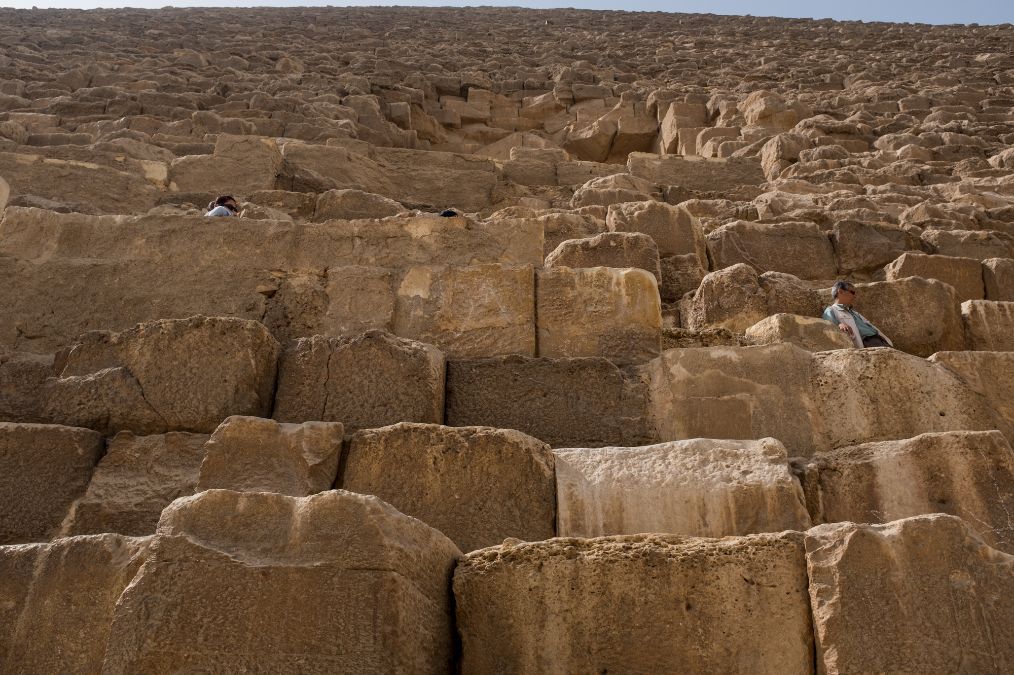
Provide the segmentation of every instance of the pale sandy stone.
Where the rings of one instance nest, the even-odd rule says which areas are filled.
[[[1011,439],[1010,431],[1014,430],[1014,352],[956,351],[936,353],[927,360],[944,367],[955,375],[964,384],[983,398],[996,412],[1001,419],[997,420],[996,428],[1003,429]]]
[[[985,286],[985,299],[996,301],[1014,301],[1014,260],[1007,258],[993,258],[982,261],[982,270]]]
[[[400,513],[377,498],[336,490],[302,498],[270,494],[211,490],[176,501],[163,512],[152,553],[118,601],[102,672],[255,670],[323,673],[336,671],[445,673],[453,666],[453,631],[448,585],[459,551],[450,540],[421,522]]]
[[[983,267],[979,260],[970,258],[934,255],[906,252],[885,267],[886,279],[891,282],[907,277],[920,277],[939,280],[952,286],[955,290],[959,301],[985,298]]]
[[[836,276],[836,266],[833,249],[830,240],[816,224],[804,222],[756,223],[735,220],[712,231],[707,236],[707,245],[714,267],[720,269],[741,263],[748,264],[760,272],[773,271],[788,273],[804,279],[830,279]]]
[[[988,547],[961,518],[936,513],[878,525],[840,523],[817,526],[806,533],[805,542],[809,588],[816,639],[817,673],[902,672],[946,673],[951,672],[1008,673],[1014,666],[1014,654],[1009,647],[1014,641],[1014,608],[1009,600],[1014,590],[1014,557]]]
[[[94,468],[102,455],[104,446],[101,436],[92,430],[56,425],[0,422],[0,537],[0,544],[47,541],[56,534],[72,503],[86,491]]]
[[[5,673],[96,673],[101,672],[115,606],[120,595],[133,578],[148,553],[151,539],[125,537],[114,533],[56,539],[50,543],[0,547],[0,665]]]
[[[683,297],[680,303],[680,319],[683,326],[690,329],[725,328],[738,333],[768,316],[768,297],[759,280],[757,271],[748,265],[741,263],[705,275],[696,291]]]
[[[947,513],[960,517],[991,546],[1007,552],[1014,550],[1014,494],[1008,488],[1014,481],[1014,453],[1004,436],[998,431],[925,433],[910,439],[870,443],[816,454],[803,469],[803,485],[809,509],[817,523],[835,522],[882,523],[922,514]]]
[[[768,438],[755,441],[696,439],[630,448],[624,447],[555,449],[558,513],[558,536],[591,537],[651,532],[716,537],[808,528],[810,524],[799,482],[789,473],[786,450],[778,440]]]
[[[666,203],[654,201],[641,201],[609,205],[606,221],[609,231],[622,232],[638,232],[652,237],[658,248],[660,256],[665,257],[676,255],[695,254],[704,266],[708,265],[707,249],[703,234],[688,212]]]
[[[194,494],[209,435],[177,432],[139,437],[130,432],[121,432],[108,442],[106,453],[96,466],[85,494],[74,503],[61,528],[61,536],[69,536],[110,532],[133,536],[153,535],[162,510],[176,498]]]
[[[966,349],[979,351],[1014,351],[1014,302],[1007,302],[980,300],[969,300],[961,304],[961,315],[964,322]],[[945,350],[942,346],[941,351]]]
[[[588,539],[560,538],[538,543],[510,543],[468,554],[456,569],[453,585],[464,672],[666,672],[678,664],[681,672],[811,673],[813,666],[813,639],[807,604],[807,588],[801,533],[787,532],[715,539],[657,535],[641,535]]]
[[[782,313],[778,313],[765,318],[746,329],[745,335],[758,344],[767,344],[779,342],[790,342],[810,351],[822,351],[855,347],[853,341],[833,324],[821,318]]]
[[[500,543],[509,537],[525,540],[541,540],[555,536],[556,492],[552,455],[548,445],[518,431],[478,427],[448,427],[426,424],[399,424],[378,429],[363,430],[353,436],[344,461],[340,487],[349,491],[375,495],[406,514],[419,519],[444,533],[464,552]]]
[[[536,319],[539,355],[543,357],[579,357],[602,356],[623,364],[644,361],[659,354],[661,335],[661,308],[657,282],[654,276],[645,270],[633,268],[577,268],[555,267],[540,271],[537,276]]]
[[[592,237],[564,241],[546,256],[544,266],[551,267],[588,268],[593,267],[632,268],[643,269],[653,274],[661,284],[660,260],[658,250],[653,239],[644,234],[625,232],[605,232]]]
[[[341,458],[344,427],[340,422],[307,421],[301,424],[282,423],[257,417],[231,416],[223,421],[208,440],[196,490],[222,489],[251,492],[269,492],[298,497],[307,496],[330,489],[334,484]]]

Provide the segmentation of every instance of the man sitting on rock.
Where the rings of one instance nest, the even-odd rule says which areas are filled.
[[[844,280],[839,280],[832,286],[832,294],[833,304],[826,308],[823,313],[823,318],[837,325],[839,330],[850,336],[857,348],[870,347],[893,347],[891,341],[884,335],[877,328],[852,307],[856,294],[856,288],[852,283]]]
[[[238,215],[238,204],[232,196],[226,195],[222,195],[208,205],[208,210],[205,217],[221,217],[234,216]]]

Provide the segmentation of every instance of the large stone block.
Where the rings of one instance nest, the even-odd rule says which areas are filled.
[[[680,318],[683,326],[695,330],[706,328],[725,328],[734,332],[740,332],[768,316],[768,295],[760,284],[756,270],[745,264],[738,264],[705,275],[694,295],[687,295],[680,301]]]
[[[711,347],[668,350],[649,364],[653,421],[661,440],[678,440],[700,438],[747,439],[776,438],[786,446],[790,455],[810,455],[816,447],[815,429],[809,385],[811,353],[789,343],[752,347]]]
[[[600,358],[539,359],[510,356],[498,358],[448,362],[447,378],[446,423],[453,426],[485,426],[519,430],[554,446],[593,447],[612,445],[640,445],[655,440],[647,418],[647,390],[638,373],[622,370],[610,361]]]
[[[872,223],[850,220],[835,222],[831,237],[835,250],[838,268],[842,274],[849,274],[859,271],[873,271],[879,269],[907,251],[920,251],[920,243],[918,227],[904,228],[898,226],[879,223]]]
[[[559,267],[542,270],[537,274],[536,317],[539,355],[543,357],[579,357],[602,356],[623,364],[641,362],[659,354],[661,337],[661,306],[656,278],[644,270],[632,268],[622,269],[604,267],[576,268]]]
[[[853,341],[833,324],[821,318],[783,313],[778,313],[764,319],[746,329],[745,335],[757,344],[768,344],[780,342],[789,342],[809,351],[822,351],[855,347]]]
[[[452,667],[454,646],[448,583],[459,552],[452,542],[435,530],[403,514],[374,497],[334,490],[302,499],[273,494],[212,490],[175,501],[163,513],[153,551],[117,604],[103,670],[109,674],[143,672],[249,670],[280,672],[325,673],[335,671],[445,673]]]
[[[920,356],[928,356],[937,351],[963,349],[964,341],[960,305],[955,291],[951,286],[940,281],[915,277],[909,277],[892,281],[857,284],[856,308],[891,339],[896,349]]]
[[[635,268],[643,269],[653,274],[661,284],[660,260],[658,250],[652,238],[644,234],[624,232],[605,232],[592,237],[564,241],[545,257],[545,267],[590,268],[594,267]]]
[[[961,303],[961,316],[963,321],[965,334],[965,345],[967,349],[979,351],[1014,351],[1014,302],[1005,302],[981,300],[969,300]],[[961,349],[957,346],[950,346],[946,349]],[[945,351],[944,346],[939,351]]]
[[[0,546],[0,668],[5,673],[95,673],[101,672],[115,606],[124,588],[129,584],[148,553],[150,538],[132,538],[113,534],[58,539],[51,543],[16,546]]]
[[[0,422],[0,533],[0,544],[46,541],[57,532],[72,503],[85,492],[94,468],[102,455],[104,447],[101,436],[92,430],[54,425]]]
[[[532,268],[527,266],[510,267],[492,264],[460,268],[448,268],[441,274],[433,274],[429,268],[411,268],[405,273],[397,290],[397,308],[394,329],[397,334],[437,345],[449,356],[466,358],[508,353],[534,354],[534,277]]]
[[[217,139],[213,155],[189,155],[175,159],[170,166],[168,176],[170,189],[174,191],[200,193],[231,194],[243,195],[260,190],[270,190],[275,188],[276,179],[282,166],[282,155],[273,139],[253,136],[235,136],[220,134]]]
[[[693,254],[697,256],[703,267],[708,265],[707,250],[703,233],[688,211],[672,205],[656,201],[640,201],[615,204],[609,206],[606,223],[610,231],[619,232],[636,232],[648,235],[654,240],[662,257],[677,255]]]
[[[105,454],[96,467],[84,495],[73,504],[61,529],[62,536],[68,536],[109,532],[133,536],[149,535],[154,533],[162,510],[175,499],[194,494],[209,435],[178,432],[138,437],[130,432],[119,432],[108,444]]]
[[[720,227],[707,234],[707,245],[715,268],[720,269],[741,263],[749,265],[760,272],[773,271],[788,273],[804,279],[833,279],[836,274],[836,265],[830,240],[816,224],[803,222],[755,223],[744,221],[736,221]]]
[[[281,356],[273,417],[281,422],[300,422],[316,420],[343,422],[346,431],[385,426],[399,422],[417,422],[442,423],[444,412],[445,362],[443,354],[435,347],[415,341],[399,338],[380,331],[371,332],[344,338],[313,337],[296,340],[289,344]]]
[[[20,352],[4,352],[0,349],[0,421],[21,422],[44,422],[44,402],[42,394],[46,379],[53,374],[53,355],[42,355]]]
[[[1014,258],[1014,235],[994,231],[976,230],[958,230],[926,229],[921,236],[922,240],[937,254],[942,255],[973,258],[981,261],[993,258]]]
[[[407,515],[417,518],[446,534],[464,552],[498,544],[508,537],[531,541],[551,538],[555,535],[556,515],[556,490],[552,453],[546,444],[518,431],[476,427],[448,427],[424,424],[399,424],[389,427],[361,431],[353,436],[344,462],[340,485],[344,490],[377,496]]]
[[[789,473],[786,448],[774,438],[751,441],[696,439],[632,448],[555,449],[557,482],[558,536],[591,537],[652,532],[715,537],[808,528],[810,524],[799,482]]]
[[[920,277],[939,280],[952,286],[955,290],[959,302],[975,299],[983,299],[985,295],[983,280],[983,267],[979,260],[971,258],[920,254],[908,252],[903,254],[885,267],[887,281],[896,281],[909,277]]]
[[[965,522],[953,516],[937,514],[910,518],[882,525],[828,524],[810,529],[805,539],[810,594],[817,649],[817,671],[830,674],[888,672],[950,673],[957,672],[1005,673],[1014,669],[1014,605],[1009,601],[1014,591],[1014,558],[987,546]]]
[[[813,353],[811,394],[815,409],[823,418],[820,449],[829,449],[883,440],[910,438],[923,433],[962,430],[989,430],[997,428],[998,420],[986,401],[947,369],[929,361],[894,350],[884,349],[855,349]]]
[[[117,333],[98,331],[83,334],[78,342],[60,354],[55,365],[59,376],[46,381],[46,413],[55,422],[93,428],[109,435],[123,429],[145,434],[173,431],[212,432],[226,416],[237,414],[268,416],[271,408],[279,346],[261,323],[246,320],[197,316],[186,319],[154,321]]]
[[[865,444],[817,454],[800,470],[808,508],[816,523],[841,522],[882,523],[923,514],[947,513],[960,517],[991,546],[1007,552],[1014,552],[1014,531],[1011,516],[1014,511],[1014,495],[1008,487],[1014,483],[1014,453],[1004,436],[998,431],[970,432],[926,433],[910,439]]]
[[[927,360],[942,366],[955,375],[966,386],[985,399],[1001,418],[996,426],[1008,433],[1008,438],[1014,438],[1010,433],[1014,428],[1014,352],[951,351],[934,354]]]
[[[763,673],[812,673],[813,639],[809,615],[801,533],[790,532],[718,539],[647,535],[586,539],[561,538],[537,543],[509,543],[469,554],[456,568],[453,585],[464,672],[490,673],[501,672],[667,672],[675,667],[686,673],[742,672]]]
[[[231,416],[222,422],[211,436],[205,447],[205,457],[201,467],[197,490],[222,489],[251,492],[269,492],[297,497],[307,496],[330,489],[334,484],[341,458],[344,429],[340,422],[311,421],[300,424],[280,423],[273,420],[243,416]]]
[[[1014,259],[1004,258],[993,258],[982,261],[982,270],[985,287],[985,298],[993,301],[1014,301]]]

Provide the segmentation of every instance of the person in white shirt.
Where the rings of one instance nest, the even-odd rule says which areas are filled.
[[[856,286],[850,282],[841,279],[835,283],[832,289],[833,304],[826,308],[823,313],[823,318],[837,325],[838,329],[850,337],[857,348],[872,347],[893,347],[891,341],[875,326],[852,307],[856,296]]]
[[[205,217],[225,217],[238,215],[238,204],[232,196],[226,195],[222,195],[208,205],[208,210]]]

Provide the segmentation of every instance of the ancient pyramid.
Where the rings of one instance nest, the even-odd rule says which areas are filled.
[[[0,643],[0,673],[1013,673],[1014,657],[1014,28],[1007,26],[936,26],[565,10],[303,8],[55,11],[0,9]],[[837,278],[856,284],[855,306],[895,347],[863,348],[821,316]],[[204,217],[206,204],[221,194],[237,198],[242,217]]]

